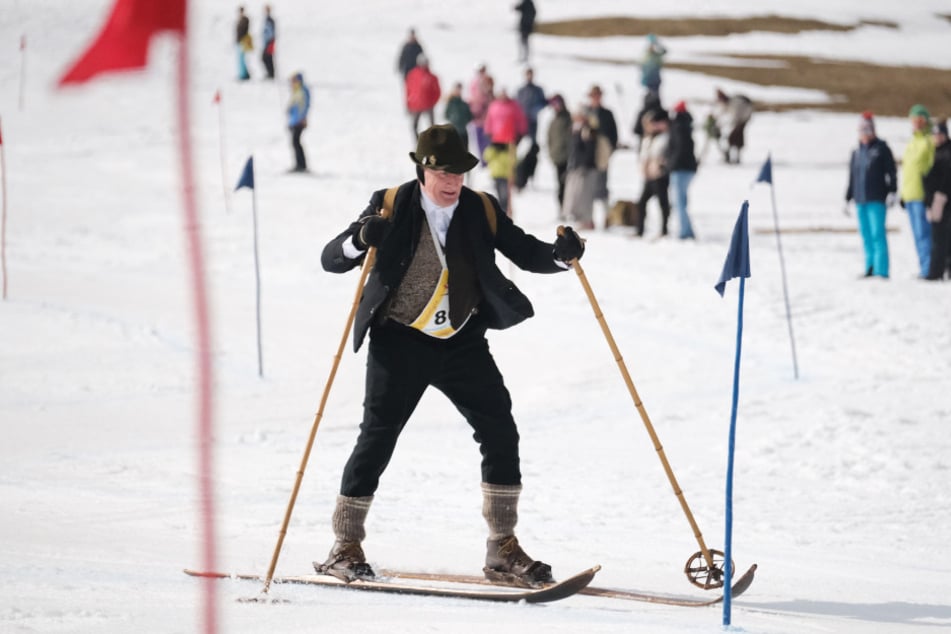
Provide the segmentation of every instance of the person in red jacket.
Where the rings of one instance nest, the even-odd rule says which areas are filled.
[[[489,105],[484,123],[484,132],[490,139],[492,143],[511,144],[517,144],[520,138],[528,133],[528,125],[526,116],[518,102],[509,97],[505,88],[501,88],[498,92],[496,97]]]
[[[420,54],[417,58],[417,66],[410,70],[406,78],[406,104],[411,120],[411,127],[414,140],[418,139],[418,127],[420,119],[424,113],[428,116],[430,126],[434,125],[434,107],[438,102],[441,95],[441,91],[438,78],[431,72],[428,61],[424,54]]]

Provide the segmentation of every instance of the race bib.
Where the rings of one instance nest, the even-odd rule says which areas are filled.
[[[449,274],[448,269],[444,267],[436,287],[429,301],[420,314],[409,326],[430,336],[441,339],[448,339],[459,331],[453,328],[449,319],[449,305],[448,284]]]

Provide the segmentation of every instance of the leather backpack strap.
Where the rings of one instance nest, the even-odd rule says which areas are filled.
[[[494,207],[488,195],[482,191],[476,191],[482,200],[484,207],[486,218],[493,236],[495,236],[497,232],[497,218]]]
[[[389,218],[393,215],[395,198],[400,186],[395,186],[386,190],[383,200],[383,206],[380,214],[385,218]]]

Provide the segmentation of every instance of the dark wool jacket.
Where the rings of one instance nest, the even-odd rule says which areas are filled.
[[[606,137],[610,142],[612,149],[617,149],[619,139],[616,122],[612,112],[608,109],[601,106],[592,110],[592,114],[596,116],[598,120],[598,132]]]
[[[597,139],[597,132],[585,124],[582,128],[572,131],[569,146],[567,169],[570,171],[581,168],[587,168],[594,169],[596,165]]]
[[[943,193],[947,196],[951,197],[951,141],[946,141],[940,146],[936,147],[933,165],[931,169],[924,179],[925,195],[925,201],[926,205],[931,206],[935,192],[939,191]],[[949,210],[945,209],[946,215]]]
[[[846,202],[854,199],[857,203],[876,202],[884,202],[888,194],[896,192],[897,187],[896,168],[893,155],[887,143],[881,139],[875,138],[864,148],[860,147],[853,151],[850,162],[849,180],[846,195]]]
[[[478,312],[489,328],[506,329],[534,315],[531,303],[512,282],[504,277],[494,262],[496,248],[521,269],[539,273],[555,273],[565,271],[554,260],[553,244],[544,242],[526,233],[501,211],[495,197],[491,197],[498,227],[493,236],[482,200],[478,194],[465,186],[447,232],[445,252],[449,274],[450,323],[458,329],[472,312]],[[391,229],[378,249],[376,262],[364,287],[354,324],[354,351],[358,350],[380,309],[399,286],[417,248],[425,214],[421,206],[420,184],[415,180],[402,184],[395,198]],[[358,219],[325,246],[321,259],[325,271],[340,273],[351,270],[363,261],[365,254],[351,260],[343,254],[343,246],[362,226]],[[368,207],[361,214],[361,219],[379,212],[382,207],[385,189],[372,194]]]
[[[679,112],[671,121],[668,135],[667,158],[667,164],[669,172],[680,171],[696,172],[698,165],[695,153],[694,143],[692,134],[693,122],[692,116],[686,112]]]
[[[418,56],[424,52],[422,47],[417,41],[412,41],[404,44],[398,57],[397,66],[398,70],[403,74],[404,78],[408,75],[409,71],[416,67]]]

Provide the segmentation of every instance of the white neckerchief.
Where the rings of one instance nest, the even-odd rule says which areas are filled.
[[[438,240],[440,246],[445,247],[447,231],[455,210],[459,204],[458,200],[448,207],[441,207],[431,200],[425,192],[421,188],[421,206],[425,213],[429,224]]]

